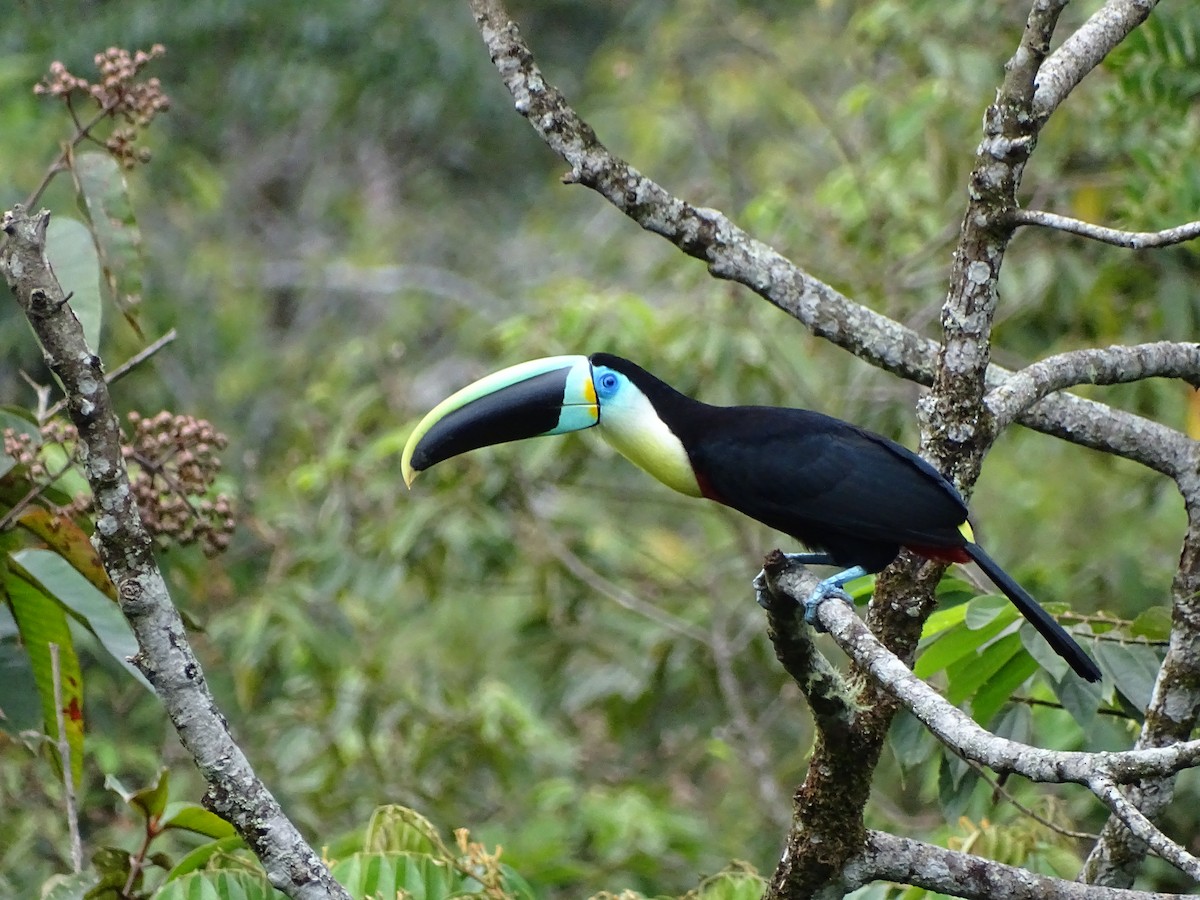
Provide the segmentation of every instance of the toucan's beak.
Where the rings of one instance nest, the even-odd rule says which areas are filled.
[[[407,442],[401,460],[403,478],[409,487],[418,473],[443,460],[481,447],[538,436],[565,433],[591,427],[599,422],[599,406],[593,383],[589,359],[585,356],[559,356],[525,362],[494,373],[460,390],[439,404],[421,420]]]

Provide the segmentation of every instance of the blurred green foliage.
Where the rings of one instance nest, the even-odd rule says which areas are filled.
[[[779,537],[724,510],[671,495],[588,435],[491,449],[440,467],[404,492],[397,455],[415,419],[454,388],[498,366],[546,354],[610,350],[643,362],[681,389],[710,401],[809,405],[913,443],[914,389],[813,340],[789,319],[638,229],[589,193],[558,184],[561,168],[511,109],[463,4],[427,1],[288,4],[201,0],[174,9],[153,1],[18,3],[0,36],[0,200],[26,197],[69,128],[63,114],[28,90],[54,58],[81,72],[104,46],[168,46],[156,71],[174,102],[152,142],[156,159],[130,181],[145,240],[142,327],[150,337],[176,326],[181,339],[119,386],[118,403],[150,413],[164,406],[209,418],[232,438],[225,465],[241,491],[242,527],[230,553],[214,562],[177,550],[163,559],[178,603],[202,629],[194,637],[214,689],[248,755],[300,825],[318,844],[358,828],[381,803],[410,805],[444,826],[466,824],[547,897],[620,889],[679,894],[735,858],[772,868],[811,738],[803,702],[776,665],[747,582]],[[610,147],[682,197],[715,207],[852,296],[933,336],[982,113],[1023,26],[1023,5],[891,0],[804,4],[707,0],[591,4],[558,0],[513,9],[541,63]],[[1039,598],[1126,617],[1165,602],[1184,520],[1171,484],[1133,465],[1014,429],[990,455],[972,505],[988,547]],[[1053,118],[1026,174],[1026,204],[1121,226],[1152,229],[1192,219],[1200,196],[1195,20],[1185,5],[1165,5]],[[1075,346],[1194,336],[1200,315],[1194,247],[1135,254],[1033,230],[1016,239],[1003,274],[995,358],[1012,365]],[[936,841],[958,838],[1010,860],[1057,872],[1074,842],[1039,830],[902,720],[881,769],[870,824]],[[132,846],[134,823],[102,788],[106,773],[144,784],[170,764],[176,797],[198,798],[203,787],[142,689],[80,634],[89,713],[82,803],[86,844]],[[57,782],[44,758],[0,735],[0,893],[27,894],[66,864]],[[1083,730],[1067,712],[1010,703],[992,727],[1048,747],[1124,747],[1135,726],[1103,715]],[[0,397],[33,404],[19,370],[49,384],[27,328],[12,305],[0,318]],[[1183,428],[1190,394],[1176,383],[1084,392]],[[101,350],[110,370],[142,345],[120,316],[106,315]],[[1093,829],[1101,822],[1095,803],[1066,790],[1053,796],[1056,819]],[[44,200],[61,216],[74,214],[71,188],[60,179]],[[1195,778],[1180,780],[1180,820],[1197,800]],[[1053,701],[1050,685],[1037,678],[1017,693]],[[1046,790],[1009,786],[1034,806]],[[1154,867],[1148,885],[1180,886]],[[1063,29],[1085,13],[1070,6]]]

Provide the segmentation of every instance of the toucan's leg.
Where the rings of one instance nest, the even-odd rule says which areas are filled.
[[[856,565],[821,581],[818,586],[804,602],[804,617],[807,624],[820,628],[820,624],[817,618],[817,611],[822,602],[831,597],[835,597],[853,605],[853,600],[843,589],[843,584],[868,574],[867,570],[861,566]]]

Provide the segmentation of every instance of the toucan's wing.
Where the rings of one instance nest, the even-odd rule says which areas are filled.
[[[961,545],[964,540],[957,530],[967,517],[966,505],[953,486],[919,457],[898,444],[844,422],[811,411],[769,407],[734,407],[712,410],[703,433],[691,435],[687,446],[697,473],[717,500],[777,529],[820,547],[822,531],[875,542],[896,544]]]

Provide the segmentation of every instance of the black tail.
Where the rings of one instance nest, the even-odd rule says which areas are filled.
[[[1096,664],[1052,616],[1043,608],[977,544],[967,543],[964,547],[970,556],[999,588],[1043,637],[1055,652],[1064,659],[1079,676],[1091,682],[1098,682],[1102,675]]]

